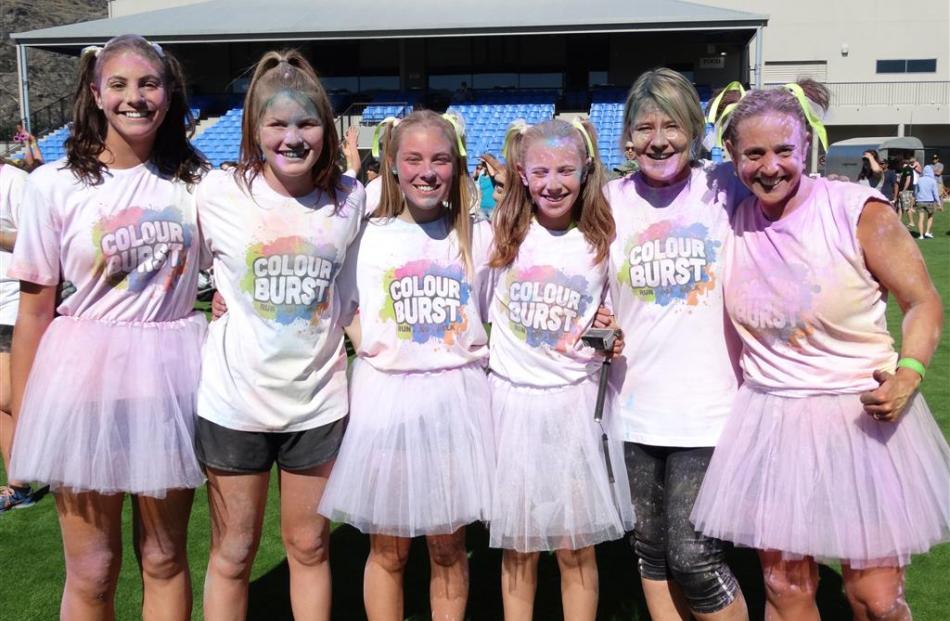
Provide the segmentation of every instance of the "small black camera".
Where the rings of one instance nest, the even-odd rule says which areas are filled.
[[[589,328],[581,337],[583,342],[594,349],[601,352],[611,352],[616,341],[620,334],[620,330],[615,328]]]

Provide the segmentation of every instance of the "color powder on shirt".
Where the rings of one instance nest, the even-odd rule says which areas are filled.
[[[804,343],[813,331],[815,298],[822,288],[814,283],[810,269],[802,264],[789,263],[780,269],[770,270],[768,283],[756,279],[743,281],[729,288],[730,312],[736,322],[758,338],[772,343],[780,342],[800,351]]]
[[[336,267],[333,261],[337,251],[334,246],[327,244],[316,246],[304,237],[288,236],[271,241],[251,245],[246,252],[246,272],[241,284],[243,291],[252,298],[255,311],[263,318],[282,324],[288,324],[301,319],[314,322],[329,308],[330,291]]]
[[[385,272],[383,280],[385,301],[379,315],[380,320],[396,322],[399,339],[422,343],[438,338],[447,344],[453,344],[456,334],[465,331],[468,321],[463,309],[471,293],[471,287],[464,279],[463,268],[457,265],[443,266],[428,260],[417,260]]]
[[[581,275],[569,276],[551,266],[533,266],[526,269],[509,271],[506,286],[508,319],[513,333],[523,339],[532,347],[548,346],[562,352],[573,346],[579,337],[581,330],[578,324],[578,318],[583,316],[592,301],[592,297],[586,293],[589,287],[588,281]]]
[[[714,289],[716,280],[713,268],[722,242],[710,238],[708,228],[700,223],[684,225],[665,220],[653,224],[640,233],[631,237],[625,247],[625,259],[618,273],[618,281],[631,287],[640,300],[665,306],[676,302],[694,306],[699,304],[706,293]]]
[[[96,251],[95,270],[103,272],[113,288],[140,292],[153,282],[154,276],[164,270],[164,279],[156,283],[166,291],[174,287],[185,270],[187,259],[187,251],[192,242],[192,230],[184,225],[181,211],[172,205],[162,210],[131,207],[102,218],[92,228],[92,240]]]

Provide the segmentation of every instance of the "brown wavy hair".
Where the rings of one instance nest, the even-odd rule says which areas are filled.
[[[566,139],[574,143],[582,160],[588,163],[580,194],[573,207],[573,218],[588,243],[595,252],[595,263],[606,261],[610,245],[615,237],[615,226],[610,207],[603,192],[607,177],[598,154],[596,130],[587,120],[582,122],[591,140],[593,152],[589,153],[586,139],[576,127],[562,120],[554,119],[532,126],[515,125],[508,133],[506,154],[507,182],[505,194],[493,215],[494,242],[490,265],[495,268],[505,268],[514,261],[527,234],[536,209],[527,188],[522,182],[524,157],[529,147],[539,140]]]
[[[96,104],[92,86],[98,86],[103,65],[110,57],[126,52],[131,52],[162,68],[162,75],[169,107],[157,133],[149,160],[162,175],[194,184],[210,166],[188,141],[194,131],[195,121],[187,102],[184,74],[180,64],[171,53],[149,42],[139,35],[128,34],[114,37],[102,48],[86,48],[80,58],[79,74],[73,106],[70,134],[65,143],[66,165],[78,179],[89,185],[100,185],[108,166],[99,160],[99,156],[108,149],[105,143],[108,127],[106,117]]]
[[[239,160],[237,165],[238,177],[243,180],[248,189],[255,178],[264,171],[265,161],[258,139],[261,120],[272,97],[282,91],[290,91],[309,100],[316,109],[324,131],[322,150],[312,170],[312,180],[315,187],[333,198],[340,187],[342,172],[337,165],[337,155],[340,145],[331,103],[314,69],[297,49],[266,52],[256,65],[245,99]]]
[[[473,270],[472,251],[472,221],[471,214],[476,194],[473,181],[469,178],[466,157],[461,154],[459,147],[462,138],[454,125],[444,117],[429,110],[420,110],[412,113],[402,119],[391,129],[386,149],[383,153],[380,168],[382,179],[380,203],[373,216],[383,218],[393,218],[399,216],[406,208],[406,202],[395,173],[397,158],[402,138],[408,131],[418,128],[434,128],[442,132],[449,144],[454,167],[452,185],[449,192],[447,212],[448,218],[458,238],[459,255],[463,262],[467,273],[471,275]]]

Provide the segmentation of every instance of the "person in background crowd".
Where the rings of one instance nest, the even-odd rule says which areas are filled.
[[[609,179],[615,179],[623,177],[638,170],[638,166],[636,158],[635,145],[628,139],[624,141],[624,161],[617,165],[613,170]]]
[[[933,166],[928,165],[923,168],[922,173],[917,182],[915,189],[915,203],[918,214],[918,231],[920,239],[933,239],[932,230],[934,214],[938,209],[942,209],[942,200],[935,177]]]
[[[899,213],[902,223],[906,217],[906,224],[907,228],[911,228],[915,224],[912,217],[915,215],[914,204],[914,191],[916,175],[914,168],[915,161],[914,158],[904,159],[902,166],[898,183],[899,201]]]
[[[857,178],[857,182],[875,189],[880,190],[883,180],[883,170],[876,150],[868,150],[863,153],[862,158],[862,167]]]
[[[933,170],[938,186],[938,191],[942,201],[946,196],[946,190],[943,179],[944,166],[938,154],[934,153],[932,157],[932,162]]]
[[[898,197],[898,178],[896,170],[898,166],[898,161],[893,159],[882,162],[883,177],[880,191],[890,203],[896,211],[899,210]]]
[[[41,166],[44,162],[44,158],[36,138],[29,132],[24,129],[22,124],[17,124],[17,132],[14,137],[15,141],[23,144],[23,155],[22,166],[25,171],[30,172]]]
[[[28,174],[17,167],[0,160],[0,451],[5,472],[10,473],[10,454],[13,440],[14,424],[11,408],[10,350],[17,313],[19,294],[19,281],[6,275],[15,245],[23,188]],[[7,479],[7,484],[0,487],[0,513],[15,508],[24,508],[32,505],[34,500],[30,483]]]

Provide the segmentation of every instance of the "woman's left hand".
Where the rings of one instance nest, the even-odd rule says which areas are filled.
[[[862,393],[860,397],[865,413],[879,421],[891,422],[896,421],[903,412],[920,383],[921,378],[914,370],[899,368],[895,374],[879,370],[874,372],[873,377],[879,383],[879,387],[873,390]]]

